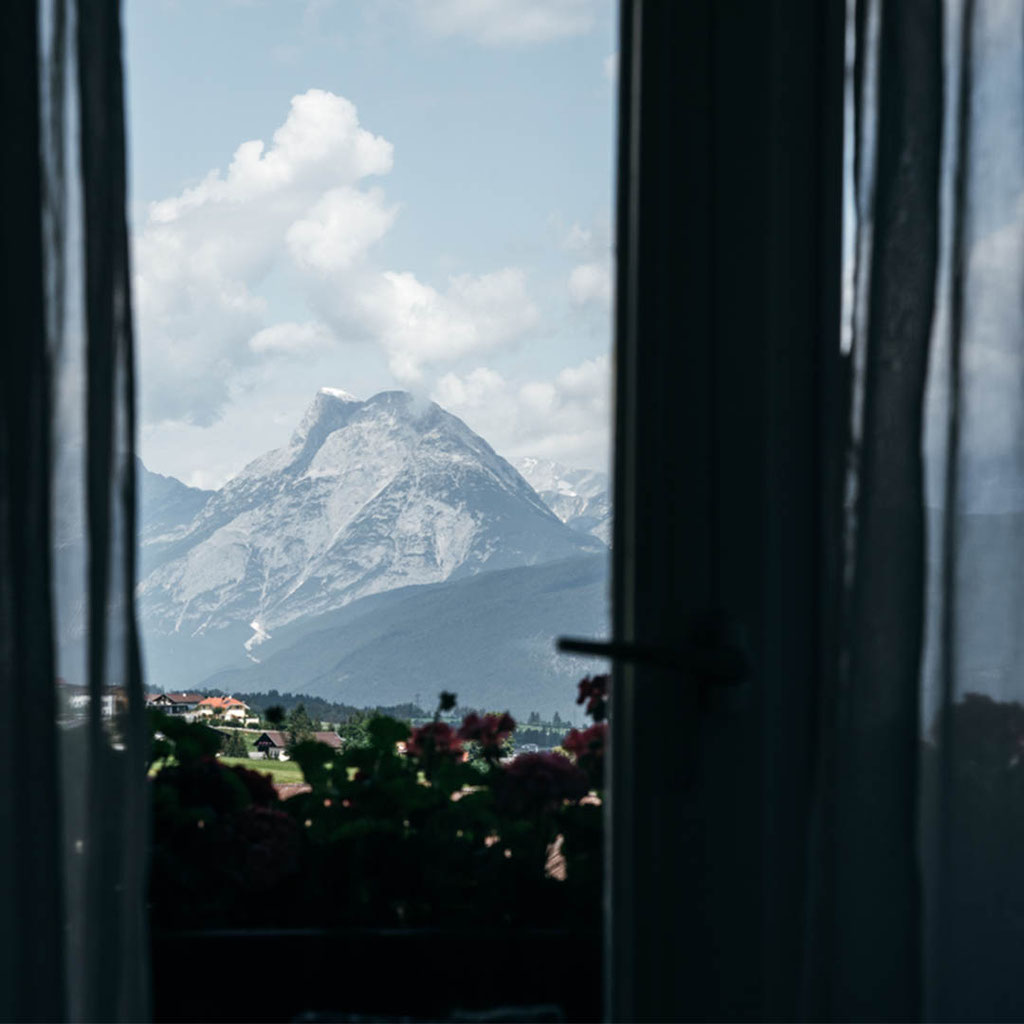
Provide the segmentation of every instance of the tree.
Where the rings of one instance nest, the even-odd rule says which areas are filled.
[[[248,757],[248,749],[242,733],[237,730],[232,730],[226,738],[223,747],[223,752],[226,756],[244,758]]]
[[[287,737],[287,743],[289,749],[302,742],[313,740],[316,729],[314,722],[307,712],[304,703],[299,703],[289,714],[286,721]]]
[[[373,714],[366,711],[355,711],[339,724],[336,730],[347,749],[370,746],[370,737],[367,725]]]

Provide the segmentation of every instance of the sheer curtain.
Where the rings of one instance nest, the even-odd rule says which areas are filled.
[[[926,918],[926,1012],[934,1019],[1019,1020],[1024,1018],[1024,879],[1024,555],[1024,7],[1015,0],[962,0],[946,4],[944,147],[940,198],[941,258],[925,421],[926,508],[929,537],[927,632],[922,687],[922,839]]]
[[[5,125],[3,306],[7,339],[3,371],[3,431],[0,441],[0,658],[3,674],[0,717],[0,887],[0,1019],[138,1020],[147,1017],[145,960],[146,736],[133,608],[134,552],[133,367],[125,211],[125,154],[118,0],[41,0],[5,5],[0,16],[2,104]]]
[[[816,817],[811,848],[812,907],[805,990],[808,1016],[872,1019],[1017,1020],[1024,1018],[1024,880],[1024,385],[1024,6],[1017,0],[851,0],[850,13],[845,394],[850,424],[841,528],[843,563],[835,677],[824,698]]]

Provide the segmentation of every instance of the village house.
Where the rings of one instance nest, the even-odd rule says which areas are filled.
[[[239,699],[232,697],[208,697],[199,701],[196,710],[196,715],[204,717],[218,717],[226,721],[244,722],[250,718],[250,710],[248,705]]]
[[[287,732],[278,730],[271,730],[262,733],[256,740],[254,746],[266,759],[287,759],[286,749],[288,744]],[[313,738],[317,741],[335,749],[340,749],[343,745],[341,738],[336,733],[329,731],[318,731],[313,734]]]
[[[160,711],[166,714],[186,716],[190,721],[194,716],[196,709],[203,699],[202,694],[190,693],[157,693],[155,694],[148,694],[146,700],[147,708]]]

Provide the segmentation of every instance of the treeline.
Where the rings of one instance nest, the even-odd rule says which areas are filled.
[[[351,721],[354,727],[359,727],[374,714],[385,715],[416,725],[432,719],[434,715],[434,708],[427,709],[414,702],[386,706],[362,707],[327,700],[306,694],[283,693],[275,689],[266,692],[235,692],[231,694],[244,702],[263,719],[265,711],[272,707],[281,707],[287,716],[302,706],[311,719],[317,722],[336,723],[340,727]],[[533,744],[546,749],[559,745],[566,732],[575,723],[555,712],[551,719],[545,721],[537,711],[531,711],[527,717],[518,720],[515,741],[518,746]],[[483,714],[501,710],[496,708],[478,708],[460,704],[452,711],[440,716],[454,725],[471,713]],[[205,696],[229,696],[224,690],[194,690]]]
[[[521,749],[526,745],[533,744],[542,749],[550,749],[561,745],[562,740],[569,729],[565,726],[557,728],[551,727],[540,727],[520,726],[515,733],[517,748]]]
[[[343,723],[354,716],[361,717],[368,713],[386,715],[402,720],[430,717],[431,713],[410,702],[391,706],[379,706],[371,708],[362,708],[342,703],[337,703],[306,694],[281,693],[275,689],[263,693],[237,692],[231,693],[261,715],[270,707],[281,707],[287,714],[301,704],[313,720]],[[194,690],[205,696],[229,696],[222,690]]]

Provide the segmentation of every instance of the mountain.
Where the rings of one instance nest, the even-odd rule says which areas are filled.
[[[572,529],[595,536],[607,544],[611,543],[611,500],[608,474],[597,470],[573,469],[551,460],[526,457],[512,461],[515,467],[557,517]]]
[[[320,390],[288,444],[257,459],[214,494],[190,494],[171,488],[164,504],[164,533],[144,522],[143,533],[161,538],[136,594],[151,676],[159,686],[184,673],[206,672],[260,656],[258,648],[283,627],[311,622],[317,617],[373,595],[522,566],[537,565],[607,550],[599,540],[566,527],[517,472],[463,422],[436,405],[403,392],[384,392],[364,401],[326,387]],[[172,505],[183,510],[192,501],[199,511],[184,527],[167,511]]]
[[[172,477],[160,475],[147,469],[140,459],[136,458],[137,507],[139,551],[142,575],[147,575],[162,559],[163,552],[182,536],[214,492],[190,487]]]
[[[483,573],[471,578],[376,595],[320,617],[294,640],[286,628],[260,651],[261,663],[213,674],[199,685],[231,692],[258,692],[274,688],[360,705],[392,704],[415,700],[430,706],[441,689],[454,691],[463,705],[508,710],[522,718],[535,709],[548,717],[554,712],[580,717],[574,702],[576,682],[586,673],[601,670],[600,662],[557,654],[554,641],[558,635],[606,636],[608,629],[608,556],[591,555],[548,564]]]

